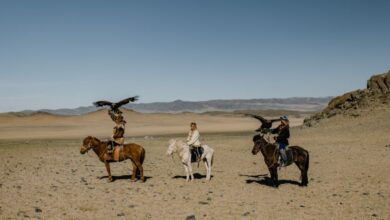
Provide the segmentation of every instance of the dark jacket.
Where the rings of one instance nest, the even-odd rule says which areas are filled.
[[[278,134],[278,136],[276,138],[276,142],[279,143],[287,145],[289,145],[289,143],[288,139],[290,136],[289,127],[288,125],[286,126],[279,125],[277,128],[271,130],[271,133],[274,134]]]

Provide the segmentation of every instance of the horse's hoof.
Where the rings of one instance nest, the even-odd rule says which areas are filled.
[[[107,182],[113,182],[113,179],[108,179]]]
[[[136,182],[136,180],[134,179],[129,180],[132,182]]]

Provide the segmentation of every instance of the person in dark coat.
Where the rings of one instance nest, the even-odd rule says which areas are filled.
[[[278,135],[274,137],[275,141],[278,146],[280,154],[279,163],[282,166],[284,166],[287,161],[286,147],[287,148],[289,144],[288,138],[290,137],[289,124],[289,120],[287,116],[282,116],[281,118],[280,116],[281,123],[277,128],[273,129],[271,129],[271,133],[273,134],[277,134]]]

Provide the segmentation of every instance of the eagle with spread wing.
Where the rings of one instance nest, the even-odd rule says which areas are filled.
[[[135,96],[133,97],[127,98],[120,101],[116,103],[114,103],[107,101],[101,100],[103,101],[99,101],[92,103],[97,107],[110,106],[111,111],[115,112],[117,114],[123,113],[118,109],[123,105],[128,104],[130,102],[134,102],[138,100],[139,98],[139,96]]]
[[[267,133],[269,132],[271,128],[273,123],[281,120],[280,118],[278,119],[266,119],[261,116],[250,114],[246,114],[244,115],[249,116],[258,120],[261,122],[261,126],[255,131],[263,133]]]

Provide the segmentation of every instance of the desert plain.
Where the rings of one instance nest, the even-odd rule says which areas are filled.
[[[113,125],[104,110],[82,116],[58,116],[39,114],[23,117],[11,114],[0,114],[0,219],[390,219],[390,112],[389,108],[378,108],[374,110],[365,110],[357,117],[339,115],[323,121],[316,126],[306,129],[301,126],[303,118],[291,118],[291,145],[300,145],[310,152],[309,184],[306,188],[299,186],[300,174],[295,164],[279,170],[280,187],[276,188],[271,187],[268,172],[261,155],[251,155],[252,138],[259,123],[255,120],[241,116],[217,115],[204,115],[188,113],[178,114],[144,114],[133,112],[125,112],[127,122],[126,141],[140,144],[147,150],[144,164],[146,183],[130,182],[131,168],[130,161],[110,164],[115,182],[108,183],[106,169],[93,152],[83,155],[79,152],[83,137],[93,135],[101,139],[108,139]],[[165,155],[170,137],[184,139],[191,121],[198,122],[203,142],[215,149],[215,155],[211,182],[206,181],[204,167],[193,164],[195,178],[194,182],[186,182],[184,170],[177,156],[172,158]]]

